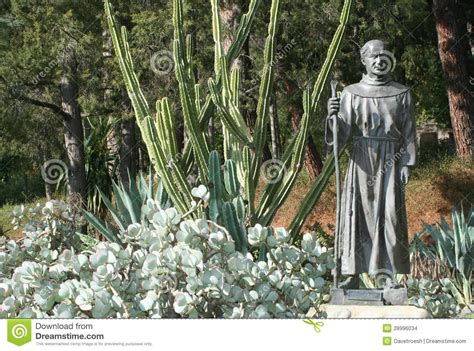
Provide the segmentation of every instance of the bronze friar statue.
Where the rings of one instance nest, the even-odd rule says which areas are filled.
[[[340,97],[333,97],[328,102],[328,117],[326,125],[326,137],[329,143],[334,143],[334,135],[337,135],[337,144],[342,145],[351,141],[352,149],[344,183],[340,204],[337,258],[339,273],[349,277],[338,287],[348,289],[359,289],[359,274],[366,272],[376,276],[381,286],[386,288],[393,285],[392,274],[408,274],[410,270],[409,261],[407,223],[404,194],[404,188],[409,179],[410,167],[414,166],[416,158],[415,125],[412,100],[409,88],[392,80],[389,73],[394,69],[395,59],[387,49],[385,43],[379,40],[370,40],[360,50],[361,60],[367,70],[360,82],[345,87]],[[333,134],[334,118],[337,124],[337,134]]]

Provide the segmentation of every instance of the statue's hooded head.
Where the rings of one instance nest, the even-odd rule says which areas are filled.
[[[361,61],[364,65],[366,69],[368,76],[372,78],[381,78],[386,76],[394,70],[396,62],[394,55],[389,51],[386,43],[381,40],[370,40],[360,49]]]

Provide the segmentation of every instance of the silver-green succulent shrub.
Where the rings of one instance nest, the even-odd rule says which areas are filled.
[[[446,283],[443,279],[440,281],[427,278],[416,279],[412,278],[407,280],[408,287],[409,303],[418,307],[425,309],[430,312],[433,317],[438,318],[450,318],[458,316],[462,308],[456,298],[452,295],[451,290],[442,283]]]
[[[174,207],[162,209],[150,199],[141,209],[149,224],[135,223],[119,234],[123,246],[116,243],[100,242],[91,250],[78,251],[73,248],[63,249],[51,249],[51,236],[38,229],[33,236],[28,235],[20,241],[0,241],[0,318],[74,318],[160,318],[164,317],[285,318],[305,317],[309,310],[328,300],[327,289],[328,284],[323,277],[333,266],[332,252],[321,246],[314,234],[305,234],[301,248],[290,245],[288,232],[282,228],[276,228],[271,236],[262,237],[259,233],[264,227],[256,226],[249,229],[249,245],[267,246],[267,261],[257,261],[249,254],[245,255],[235,250],[235,243],[226,229],[205,219],[183,218]],[[204,206],[209,197],[205,188],[193,188],[193,193],[200,197],[195,206]],[[31,247],[35,248],[34,255],[29,252]],[[24,228],[29,228],[30,223],[24,223]]]
[[[23,205],[18,205],[14,207],[12,214],[12,224],[14,229],[22,228],[24,236],[23,241],[26,250],[30,255],[42,254],[36,250],[40,248],[35,246],[32,243],[44,241],[46,236],[49,243],[49,249],[55,249],[60,250],[73,247],[80,250],[84,245],[83,238],[85,237],[75,230],[84,224],[84,218],[75,210],[69,205],[57,200],[48,201],[43,207],[38,202],[35,207],[27,208]],[[45,245],[40,247],[45,250]]]

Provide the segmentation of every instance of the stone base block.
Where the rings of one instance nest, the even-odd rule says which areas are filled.
[[[360,318],[388,319],[393,318],[406,318],[427,319],[432,317],[428,311],[414,306],[385,306],[341,305],[323,304],[321,307],[321,311],[325,314],[327,318],[341,318],[345,319]]]
[[[373,306],[394,305],[408,305],[408,296],[406,288],[380,289],[349,289],[331,288],[331,304],[336,305],[369,305]]]

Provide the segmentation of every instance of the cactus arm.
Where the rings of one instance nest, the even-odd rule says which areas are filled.
[[[186,43],[186,38],[184,32],[184,21],[183,4],[183,0],[173,0],[173,17],[174,39],[178,41],[179,50],[182,54],[181,59],[182,57],[185,67],[188,63],[187,59],[191,53],[187,52]],[[189,55],[185,55],[184,53],[188,53]]]
[[[194,84],[192,76],[189,69],[190,63],[186,54],[186,43],[184,33],[183,6],[182,0],[173,0],[173,19],[174,31],[173,52],[176,77],[178,81],[180,98],[182,106],[184,123],[189,133],[197,164],[200,178],[203,183],[207,182],[208,172],[208,168],[207,163],[209,155],[209,151],[206,139],[204,134],[199,127],[199,116],[194,93]]]
[[[214,150],[209,153],[209,181],[208,186],[210,194],[209,205],[209,212],[210,218],[214,223],[219,223],[219,214],[221,210],[223,197],[220,159],[217,151]]]
[[[279,207],[281,206],[288,196],[294,184],[301,169],[304,155],[304,150],[306,145],[305,141],[307,136],[310,107],[310,98],[308,90],[304,92],[304,114],[302,119],[299,133],[297,135],[293,150],[294,152],[289,169],[282,168],[284,178],[282,183],[279,187],[276,195],[272,197],[269,206],[265,207],[264,211],[258,219],[259,223],[266,226],[270,224]]]
[[[208,125],[209,119],[214,113],[214,105],[210,94],[206,96],[206,99],[202,107],[200,105],[199,107],[198,96],[195,97],[197,109],[199,110],[199,130],[206,130]],[[193,156],[192,143],[187,143],[184,147],[182,154],[182,159],[183,169],[190,173],[194,160]]]
[[[181,213],[186,213],[192,201],[191,190],[182,171],[176,163],[167,164],[164,154],[158,142],[158,138],[156,130],[150,117],[147,117],[144,121],[145,126],[142,130],[142,135],[144,135],[143,130],[150,135],[146,138],[144,137],[152,162],[157,165],[156,168],[158,173],[163,181],[165,188],[173,203]],[[170,167],[174,171],[170,173]]]
[[[238,217],[240,222],[243,223],[245,222],[246,216],[245,204],[243,199],[242,196],[238,196],[232,200],[232,202],[236,210],[237,216]]]
[[[126,54],[123,40],[123,36],[119,36],[119,29],[114,17],[113,18],[111,7],[107,0],[105,3],[105,11],[107,15],[107,20],[116,54],[118,58],[119,63],[126,85],[127,91],[129,92],[130,98],[136,114],[138,122],[141,122],[145,117],[150,115],[150,111],[146,100],[140,88],[137,89],[136,76],[132,70]],[[126,31],[122,30],[122,34]]]
[[[230,101],[227,101],[228,105],[225,104],[222,98],[218,92],[216,83],[211,77],[208,82],[210,92],[213,99],[214,105],[216,107],[218,115],[225,126],[229,131],[231,133],[245,145],[252,145],[252,140],[247,128],[241,124],[241,121],[239,121],[239,115],[241,119],[242,118],[239,111],[235,107],[231,105]]]
[[[244,145],[243,152],[243,167],[246,171],[244,174],[244,183],[245,195],[247,202],[247,207],[248,205],[247,212],[248,216],[251,220],[254,218],[255,208],[255,188],[252,180],[250,171],[253,160],[252,159],[252,154],[250,148]]]
[[[260,199],[259,205],[256,211],[256,217],[261,218],[265,209],[269,207],[272,200],[276,195],[280,187],[283,182],[286,172],[290,168],[291,162],[291,158],[293,149],[296,142],[297,136],[294,136],[291,140],[284,153],[282,157],[282,162],[281,167],[278,174],[271,183],[267,183],[265,187],[262,195]]]
[[[155,105],[156,109],[155,126],[158,134],[159,140],[162,145],[166,146],[166,141],[164,129],[165,128],[162,113],[161,115],[162,109],[161,104],[161,100],[157,100]],[[166,155],[169,159],[171,156],[168,151],[167,149],[166,151]]]
[[[240,107],[240,103],[239,99],[240,93],[241,73],[241,70],[238,68],[233,68],[231,72],[230,88],[231,90],[231,99],[234,105],[239,109]]]
[[[193,38],[190,34],[186,36],[186,59],[187,65],[186,63],[187,71],[187,76],[188,76],[191,83],[191,85],[195,86],[195,77],[193,71],[193,67],[192,56],[194,52],[194,42]],[[196,106],[196,110],[199,111],[197,104]]]
[[[259,97],[257,107],[257,116],[254,136],[255,152],[251,169],[251,178],[255,188],[258,183],[259,171],[263,155],[263,149],[266,142],[266,134],[268,118],[268,113],[271,94],[273,87],[273,78],[275,69],[273,60],[275,55],[276,39],[277,23],[280,4],[279,0],[272,0],[270,19],[268,27],[268,34],[265,45],[264,54],[264,65],[262,73],[262,79],[260,84]]]
[[[211,0],[212,16],[212,29],[215,48],[214,68],[216,77],[219,77],[219,73],[221,68],[220,65],[220,60],[223,55],[223,49],[221,41],[221,27],[219,11],[219,0]]]
[[[186,128],[188,130],[194,153],[199,171],[199,175],[202,182],[207,182],[208,168],[207,163],[209,152],[206,139],[205,138],[199,127],[198,115],[195,106],[195,102],[194,95],[189,92],[195,92],[190,87],[188,79],[186,76],[185,70],[182,59],[182,55],[179,51],[180,44],[175,39],[174,44],[175,72],[179,85],[180,98],[183,109],[183,117]]]
[[[269,225],[279,207],[283,204],[296,181],[297,175],[301,169],[304,156],[304,151],[308,130],[309,119],[314,115],[323,89],[328,77],[336,56],[341,44],[350,13],[352,0],[345,0],[342,12],[340,18],[340,23],[331,42],[327,56],[315,84],[310,99],[308,91],[304,95],[304,101],[303,103],[305,111],[292,153],[293,155],[290,168],[287,175],[284,180],[280,185],[276,194],[274,189],[271,199],[264,198],[268,205],[260,208],[258,215],[258,221],[263,225]],[[271,201],[269,205],[267,201]]]
[[[179,193],[174,190],[176,186],[166,166],[167,162],[166,156],[159,144],[159,137],[155,125],[152,120],[150,111],[146,100],[140,88],[137,77],[134,71],[130,53],[127,42],[126,30],[122,26],[121,36],[118,35],[118,26],[112,13],[112,9],[110,4],[107,0],[104,6],[108,24],[111,34],[112,40],[121,71],[126,84],[126,88],[134,109],[138,125],[150,156],[152,162],[157,172],[163,181],[165,187],[172,201],[180,212],[184,213],[187,209],[186,204],[191,202],[192,198],[190,192],[190,187],[185,181],[184,175],[181,169],[176,169],[177,176],[182,185],[188,191]]]
[[[324,62],[321,70],[314,85],[312,94],[311,99],[312,106],[311,107],[311,113],[310,117],[312,117],[317,108],[322,92],[328,78],[337,54],[340,48],[342,41],[344,33],[346,29],[352,7],[353,0],[345,0],[342,11],[340,17],[339,24],[337,28],[334,36],[330,44],[329,48],[328,53]]]
[[[237,197],[239,194],[240,188],[240,184],[237,175],[237,171],[235,162],[231,159],[229,159],[225,161],[224,166],[224,182],[227,193],[233,198],[233,197]]]
[[[174,117],[171,112],[168,100],[166,97],[161,100],[157,100],[156,105],[156,127],[160,143],[164,148],[165,153],[168,161],[172,162],[176,162],[178,151],[178,145],[175,132],[175,121]]]
[[[242,16],[240,22],[233,41],[228,50],[227,55],[228,63],[232,66],[233,61],[237,58],[244,44],[247,39],[255,18],[255,14],[258,7],[260,3],[260,0],[251,0],[249,5],[248,12]]]
[[[228,230],[235,242],[236,246],[236,250],[246,254],[248,245],[247,242],[247,236],[241,222],[239,220],[234,205],[230,202],[225,202],[223,206],[223,211],[224,225]]]
[[[163,144],[167,144],[170,153],[174,158],[178,153],[179,149],[175,131],[176,131],[175,118],[171,110],[169,103],[168,98],[164,97],[161,104],[161,115],[163,119],[164,135],[166,139],[164,140]]]
[[[201,99],[201,89],[200,84],[195,84],[194,89],[195,98],[195,102],[196,108],[199,114],[199,120],[201,120],[201,112],[202,108]]]

